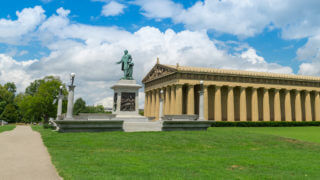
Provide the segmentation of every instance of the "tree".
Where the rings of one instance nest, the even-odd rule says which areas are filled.
[[[14,82],[7,82],[4,86],[5,89],[13,94],[17,93],[16,92],[16,86]]]
[[[25,122],[33,121],[38,122],[43,120],[48,123],[49,117],[56,117],[57,105],[57,101],[53,102],[57,97],[59,93],[59,88],[62,84],[61,80],[58,77],[49,76],[39,80],[36,80],[30,84],[30,86],[26,88],[26,93],[20,97],[17,103],[20,109],[22,115]],[[66,89],[63,84],[63,93],[65,96],[67,93]]]
[[[85,112],[86,107],[86,103],[82,98],[78,98],[75,102],[74,107],[73,114],[78,115],[80,113]]]
[[[7,87],[0,85],[0,115],[1,115],[5,108],[8,104],[13,103],[14,99],[14,97],[15,97],[13,92],[8,91]],[[15,86],[13,82],[14,88]]]
[[[5,108],[3,112],[0,117],[0,119],[4,120],[10,123],[17,122],[20,120],[20,117],[16,106],[12,104],[8,104]]]

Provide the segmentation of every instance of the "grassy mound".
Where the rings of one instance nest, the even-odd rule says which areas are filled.
[[[0,126],[0,133],[5,131],[9,131],[14,129],[16,126],[14,125],[7,125],[3,126]]]
[[[132,133],[116,132],[94,133],[58,133],[35,125],[33,129],[40,132],[54,163],[60,174],[64,179],[316,179],[320,178],[319,164],[320,160],[320,143],[314,143],[312,136],[319,136],[320,127],[297,127],[290,129],[292,127],[272,128],[241,128],[237,127],[219,128],[211,128],[207,131],[177,132],[144,132]],[[289,138],[278,132],[285,131],[289,132],[293,131],[310,132],[310,128],[315,128],[313,134],[309,132],[310,142]]]

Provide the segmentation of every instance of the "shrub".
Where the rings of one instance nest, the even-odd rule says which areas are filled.
[[[303,126],[320,126],[320,121],[306,121],[298,122],[292,121],[294,122],[277,121],[261,122],[263,121],[255,122],[249,121],[245,122],[235,121],[236,122],[219,121],[212,124],[212,127],[278,127]]]

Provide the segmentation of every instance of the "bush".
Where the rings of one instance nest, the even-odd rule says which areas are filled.
[[[274,122],[276,121],[262,122],[251,122],[253,121],[241,122],[237,121],[233,122],[221,121],[219,121],[212,124],[212,127],[281,127],[306,126],[320,126],[320,121],[310,121],[294,122],[296,121],[290,122],[280,121]]]
[[[51,129],[55,130],[55,127],[53,125],[47,124],[43,124],[43,128],[46,129]]]

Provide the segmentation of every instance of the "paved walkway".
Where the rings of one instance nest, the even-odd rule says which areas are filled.
[[[0,180],[13,180],[18,179],[29,180],[52,180],[61,179],[58,175],[56,171],[54,166],[52,165],[51,160],[46,148],[43,143],[40,134],[37,132],[32,131],[31,127],[27,126],[18,126],[13,130],[0,133]]]

